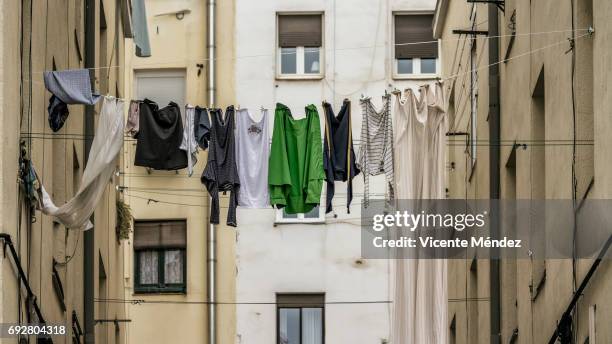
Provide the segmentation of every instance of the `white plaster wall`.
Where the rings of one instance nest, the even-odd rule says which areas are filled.
[[[371,96],[375,106],[380,106],[385,89],[414,87],[433,80],[393,80],[392,15],[393,11],[434,11],[435,0],[360,0],[348,1],[300,0],[293,1],[271,0],[236,0],[235,64],[236,102],[243,108],[249,107],[258,119],[261,105],[271,110],[270,123],[272,127],[275,102],[281,102],[290,107],[296,117],[303,117],[303,109],[307,104],[314,103],[322,116],[321,101],[328,100],[338,111],[344,97],[352,100],[353,134],[357,152],[361,125],[361,114],[359,99],[362,94]],[[364,259],[362,265],[355,262],[361,258],[359,216],[363,190],[363,178],[360,174],[354,181],[354,198],[350,214],[346,214],[346,183],[337,183],[334,203],[338,218],[328,215],[325,224],[311,225],[294,224],[274,226],[275,210],[254,210],[238,208],[236,302],[274,302],[276,292],[325,292],[327,302],[362,301],[390,301],[389,276],[389,261]],[[288,80],[276,80],[276,29],[275,14],[280,11],[324,11],[324,79],[304,81]],[[325,343],[380,343],[389,337],[390,305],[382,303],[374,304],[327,304],[325,312]],[[237,343],[276,343],[276,314],[274,305],[252,305],[238,304],[236,308],[237,316]],[[384,194],[384,175],[370,180],[371,193]]]

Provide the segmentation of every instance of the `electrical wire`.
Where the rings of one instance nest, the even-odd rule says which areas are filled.
[[[189,63],[206,62],[212,60],[218,61],[221,60],[235,60],[251,58],[270,57],[275,57],[280,53],[275,53],[273,54],[259,54],[230,57],[203,58],[191,60],[184,60],[166,61],[162,63],[152,64],[143,64],[138,66],[144,68],[148,68],[176,63],[180,63],[191,62]],[[588,28],[578,29],[557,30],[526,33],[519,33],[502,35],[477,37],[477,39],[486,40],[513,36],[517,37],[524,36],[530,36],[551,34],[566,33],[574,31],[578,32],[591,30]],[[393,43],[394,46],[407,46],[458,41],[462,38],[448,38],[450,39],[429,40],[425,41],[413,42]],[[385,43],[379,45],[350,47],[327,49],[323,49],[323,51],[345,51],[388,47]],[[84,68],[80,68],[83,69],[94,70],[116,68],[121,69],[128,68],[127,66],[117,65],[109,65],[107,66],[103,66]],[[282,52],[283,55],[292,55],[298,52]],[[36,71],[31,74],[43,74],[45,71]]]
[[[220,301],[216,302],[200,301],[174,300],[154,299],[156,300],[136,299],[106,298],[96,298],[93,300],[97,303],[127,303],[135,305],[148,304],[169,304],[173,305],[184,304],[194,304],[199,305],[203,304],[228,305],[269,305],[302,306],[306,306],[310,304],[307,302],[294,303],[288,302],[267,302],[263,301],[259,302],[255,301],[251,302],[246,301],[242,302],[235,301],[237,302]],[[375,300],[369,301],[330,301],[311,303],[314,305],[351,305],[374,304],[391,304],[394,302],[390,300]],[[488,302],[490,298],[449,298],[448,302]]]

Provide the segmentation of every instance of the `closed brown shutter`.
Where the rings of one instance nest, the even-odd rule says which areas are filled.
[[[395,59],[408,58],[438,58],[438,44],[433,35],[433,15],[395,15]],[[405,43],[427,42],[436,41],[431,43],[409,44]]]
[[[324,307],[325,301],[325,294],[313,293],[306,293],[302,294],[277,294],[276,297],[278,307]]]
[[[296,47],[300,46],[309,47],[322,47],[322,15],[318,14],[309,14],[299,15],[278,15],[278,23],[279,45],[281,47]]]
[[[167,221],[157,222],[149,221],[135,222],[134,227],[134,248],[137,249],[175,248],[186,248],[186,222],[183,220],[177,220],[175,221]]]

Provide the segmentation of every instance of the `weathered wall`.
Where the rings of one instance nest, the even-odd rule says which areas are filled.
[[[2,85],[11,85],[3,90],[2,116],[8,116],[3,122],[2,181],[3,188],[2,231],[11,234],[21,256],[22,263],[46,321],[52,324],[66,324],[69,335],[53,338],[56,343],[70,343],[72,311],[76,311],[81,327],[84,326],[83,289],[83,233],[75,230],[68,231],[48,217],[36,212],[31,222],[24,207],[19,212],[17,185],[17,162],[20,138],[25,141],[37,173],[56,204],[62,205],[76,193],[85,164],[84,153],[84,105],[69,105],[70,115],[64,127],[57,133],[52,133],[47,123],[47,106],[50,93],[44,89],[43,70],[81,68],[84,64],[84,1],[49,0],[33,2],[31,21],[29,1],[21,3],[16,1],[2,2],[4,16],[2,55]],[[106,273],[106,290],[100,288],[96,281],[94,296],[101,299],[122,297],[122,251],[115,232],[115,182],[111,179],[108,188],[94,214],[95,234],[94,255],[96,262],[101,261]],[[119,2],[104,0],[96,3],[96,18],[100,19],[102,2],[107,25],[104,41],[100,39],[100,30],[96,34],[96,67],[102,62],[112,60],[114,65],[122,64],[123,38]],[[2,279],[4,284],[1,289],[3,304],[1,308],[2,321],[6,323],[25,322],[25,306],[18,307],[17,275],[11,259],[7,254],[2,261]],[[121,69],[104,68],[95,70],[95,88],[103,94],[122,96]],[[95,333],[96,341],[106,343],[125,342],[123,324],[117,332],[113,323],[96,324]],[[96,303],[94,314],[95,319],[124,318],[124,304]],[[52,284],[53,259],[63,285],[66,311],[62,311]],[[101,102],[94,107],[97,120]],[[23,39],[23,56],[20,57],[20,39]],[[14,343],[16,339],[4,339],[3,343]],[[98,263],[93,274],[98,281]],[[23,93],[20,97],[20,73]],[[18,226],[17,214],[21,214],[21,220]],[[31,52],[29,46],[31,24]]]
[[[567,38],[571,37],[572,19],[571,2],[506,0],[506,13],[500,13],[500,58],[509,60],[500,64],[501,82],[501,186],[503,199],[572,199],[572,142],[574,126],[572,106],[572,56]],[[609,164],[606,156],[611,148],[604,135],[598,136],[600,125],[606,127],[603,113],[609,113],[610,105],[603,101],[608,68],[604,55],[610,48],[604,39],[606,29],[603,18],[610,15],[608,5],[595,1],[592,12],[588,1],[577,0],[575,9],[576,43],[576,139],[586,143],[576,147],[577,197],[582,198],[594,176],[595,183],[588,197],[606,198],[610,191],[605,181],[610,178],[608,168],[597,168]],[[502,343],[508,342],[514,330],[518,328],[518,343],[540,343],[548,341],[573,294],[572,260],[531,261],[527,256],[515,261],[501,261],[501,295]],[[488,142],[479,140],[476,172],[470,179],[470,171],[462,161],[466,160],[465,147],[449,147],[449,163],[456,164],[449,176],[449,189],[451,198],[488,198]],[[609,303],[603,294],[612,284],[609,263],[603,263],[578,305],[577,342],[583,343],[588,334],[588,307],[597,304],[597,343],[609,341],[610,331],[606,326],[610,319]],[[489,302],[479,300],[477,308],[470,302],[451,305],[449,319],[456,315],[456,343],[489,343]],[[477,263],[477,273],[470,269],[470,257],[465,261],[453,261],[449,266],[449,297],[489,297],[489,283],[488,264],[483,261]],[[458,67],[449,61],[457,48],[460,53],[464,42],[450,32],[454,29],[469,27],[472,5],[449,0],[448,14],[437,24],[442,26],[444,75],[453,75]],[[488,132],[488,114],[487,55],[485,50],[478,71],[478,139],[486,139]],[[458,131],[469,131],[470,105],[464,110],[457,110],[454,117],[464,119],[456,123]],[[577,260],[577,285],[581,282],[592,261]],[[454,87],[455,110],[460,107],[463,84],[458,77]],[[514,167],[507,167],[514,142],[527,143],[527,149],[517,148]],[[511,45],[512,14],[514,8],[517,34]],[[536,298],[532,298],[545,270],[546,280]],[[585,36],[587,28],[594,23],[596,32],[593,37]],[[538,86],[538,79],[543,69],[543,97]],[[476,11],[486,16],[486,5],[476,5]],[[486,45],[486,39],[479,38],[477,44]],[[543,146],[531,140],[546,140]],[[470,289],[475,283],[479,286],[475,292]],[[590,12],[597,14],[593,22]],[[466,71],[469,65],[459,67]],[[486,23],[478,29],[486,29]]]
[[[207,304],[189,304],[189,302],[206,302],[207,256],[206,241],[208,221],[208,194],[200,181],[200,176],[206,164],[207,152],[200,151],[192,177],[188,177],[186,169],[176,172],[152,171],[149,175],[145,168],[133,166],[136,142],[131,138],[129,143],[125,145],[122,164],[122,185],[127,187],[123,193],[132,208],[135,220],[164,219],[187,219],[187,225],[187,290],[185,294],[134,294],[134,251],[131,243],[125,247],[124,253],[126,258],[124,293],[126,299],[142,299],[148,301],[168,301],[172,303],[147,303],[128,306],[128,313],[133,322],[129,324],[129,338],[132,343],[178,343],[207,342]],[[207,107],[206,86],[206,48],[207,40],[206,1],[194,0],[173,1],[147,0],[146,5],[152,56],[147,58],[135,57],[132,41],[128,39],[125,55],[126,61],[125,78],[126,98],[136,98],[136,74],[140,71],[157,71],[182,70],[185,74],[185,103]],[[217,77],[217,106],[224,108],[234,102],[233,59],[233,32],[234,8],[233,1],[217,1]],[[234,254],[235,230],[222,226],[217,226],[217,299],[221,302],[233,302],[235,289],[234,284],[235,269]],[[218,343],[230,342],[234,336],[235,322],[234,307],[230,305],[217,305]],[[174,14],[158,15],[185,9],[192,11],[179,20]],[[160,202],[154,203],[148,202],[149,197]],[[199,74],[198,63],[204,66]],[[226,218],[223,210],[221,218]]]
[[[236,102],[243,108],[249,108],[256,119],[260,118],[260,106],[269,109],[269,119],[272,126],[275,103],[281,102],[291,108],[296,118],[303,118],[303,109],[308,104],[315,104],[323,121],[321,103],[325,99],[338,111],[344,98],[352,100],[353,138],[358,152],[362,118],[359,101],[362,94],[372,97],[373,104],[378,107],[385,89],[416,87],[431,80],[393,80],[392,14],[396,11],[433,11],[435,2],[430,0],[378,1],[259,1],[237,0],[236,5]],[[346,213],[346,183],[337,183],[334,207],[337,218],[328,213],[325,224],[274,224],[276,211],[272,209],[238,209],[237,268],[237,302],[275,302],[275,292],[324,292],[327,302],[366,301],[390,301],[389,261],[361,259],[359,215],[363,193],[363,176],[354,178],[354,197],[350,215]],[[321,59],[325,76],[319,80],[281,80],[276,78],[276,12],[324,11],[324,54]],[[390,305],[382,303],[366,304],[328,304],[325,310],[325,340],[329,343],[380,343],[384,339],[389,339]],[[275,305],[255,305],[239,304],[236,309],[237,315],[236,343],[271,343],[275,341],[277,324]],[[385,192],[384,176],[371,178],[370,191],[379,197]]]

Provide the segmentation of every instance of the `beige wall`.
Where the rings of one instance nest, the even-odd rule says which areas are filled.
[[[513,0],[506,2],[506,14],[500,14],[500,59],[511,59],[500,65],[501,81],[501,177],[502,199],[571,199],[572,145],[530,146],[516,150],[516,169],[505,168],[512,149],[512,143],[537,139],[570,141],[573,134],[573,120],[571,90],[571,54],[567,54],[569,32],[527,35],[531,32],[561,31],[571,29],[572,20],[570,2]],[[583,196],[592,178],[595,182],[589,198],[609,198],[611,194],[609,156],[612,147],[609,142],[610,112],[611,106],[605,92],[610,78],[610,45],[604,38],[610,32],[609,18],[612,9],[606,1],[593,1],[595,18],[590,18],[587,1],[576,0],[576,28],[583,29],[594,24],[596,32],[593,37],[579,38],[576,42],[576,131],[578,140],[595,140],[593,145],[578,146],[576,150],[576,174],[579,198]],[[572,260],[531,261],[527,259],[501,261],[502,342],[507,344],[514,329],[518,328],[518,343],[540,343],[548,341],[573,294]],[[449,319],[456,317],[456,343],[489,343],[489,264],[485,261],[474,262],[478,272],[471,268],[471,259],[450,261],[449,266],[449,298],[479,297],[485,301],[450,302]],[[489,198],[488,163],[488,69],[488,40],[478,38],[478,51],[484,48],[478,71],[478,137],[479,141],[476,168],[471,178],[464,137],[455,137],[449,145],[449,163],[454,163],[455,169],[449,172],[448,185],[450,198]],[[608,325],[612,317],[609,300],[604,293],[612,288],[612,279],[609,262],[603,262],[578,305],[577,320],[577,343],[583,343],[588,333],[588,307],[597,305],[597,344],[610,342],[612,335]],[[443,43],[444,76],[469,73],[468,53],[461,54],[465,36],[452,35],[452,30],[470,28],[472,5],[459,1],[448,1],[448,13],[437,21]],[[470,105],[464,106],[469,88],[469,79],[460,77],[447,86],[455,91],[451,99],[451,114],[456,120],[455,131],[469,131]],[[487,30],[487,5],[476,5],[476,23],[486,22],[477,29]],[[539,100],[532,97],[542,68],[544,72],[545,97]],[[577,260],[577,284],[582,280],[593,261]],[[511,49],[508,25],[515,7],[517,35]],[[532,301],[531,286],[537,286],[544,271],[546,271],[546,281],[536,299]],[[577,36],[583,35],[586,31],[578,31]],[[545,122],[543,131],[537,128]]]
[[[170,303],[146,303],[128,306],[128,315],[132,320],[129,326],[129,338],[132,343],[201,343],[207,340],[207,305],[202,303],[207,300],[207,253],[206,246],[208,194],[199,179],[206,163],[207,153],[200,151],[192,178],[188,177],[186,169],[177,173],[168,171],[152,171],[149,175],[145,169],[133,165],[136,146],[133,141],[124,146],[121,183],[125,187],[124,195],[132,209],[135,220],[162,219],[187,219],[187,290],[185,294],[134,294],[134,254],[132,245],[125,246],[125,298],[152,301],[170,301]],[[207,106],[206,87],[206,1],[193,0],[177,1],[147,0],[146,5],[152,56],[147,58],[135,58],[132,40],[127,41],[125,54],[127,65],[125,72],[126,98],[135,98],[136,72],[145,71],[183,70],[186,76],[185,101],[194,105]],[[217,106],[224,108],[234,102],[233,58],[234,54],[233,35],[234,6],[232,1],[217,2],[217,34],[218,60]],[[234,229],[217,225],[217,273],[217,298],[219,302],[234,302],[235,295]],[[218,343],[232,343],[235,331],[235,313],[233,305],[218,305]],[[184,9],[192,10],[180,20],[174,15],[157,15]],[[222,207],[221,220],[225,224],[226,212]],[[205,65],[199,76],[197,63]],[[154,204],[146,201],[150,198],[160,201]]]
[[[36,0],[34,4],[30,21],[29,1],[25,1],[23,11],[18,1],[2,1],[2,15],[2,60],[1,65],[2,95],[0,99],[2,122],[1,181],[3,203],[1,209],[2,232],[11,234],[21,256],[21,261],[46,321],[51,324],[66,324],[69,336],[54,337],[55,343],[71,343],[71,326],[72,310],[76,311],[81,327],[85,327],[83,300],[83,233],[75,230],[69,231],[38,211],[33,214],[34,220],[30,222],[25,205],[21,211],[21,221],[17,221],[18,207],[17,163],[20,137],[25,140],[33,163],[42,182],[57,204],[63,204],[74,195],[84,168],[84,105],[69,105],[70,115],[64,127],[57,133],[52,133],[47,123],[47,106],[50,93],[46,91],[43,82],[43,71],[52,69],[54,62],[57,70],[82,67],[85,50],[84,21],[84,1]],[[111,180],[94,214],[95,220],[94,274],[95,278],[94,298],[122,298],[123,253],[115,231],[115,180]],[[100,32],[96,32],[96,66],[112,59],[114,65],[121,65],[123,60],[123,32],[115,1],[103,0],[107,25],[105,41],[100,39]],[[0,319],[5,323],[16,323],[19,317],[17,277],[11,257],[1,258]],[[122,96],[123,85],[119,68],[96,69],[95,88],[104,94]],[[114,343],[125,342],[125,327],[121,324],[117,333],[113,323],[100,323],[95,326],[95,340],[100,343]],[[94,319],[125,319],[124,304],[96,303]],[[52,285],[53,258],[61,264],[56,265],[62,282],[67,310],[63,313]],[[102,264],[106,273],[106,288],[99,286],[99,268]],[[20,70],[23,66],[23,114],[20,109]],[[29,72],[29,27],[32,21],[31,76]],[[24,38],[23,61],[20,56],[20,35]],[[100,18],[100,2],[96,1],[96,19]],[[96,121],[102,101],[94,107]],[[14,339],[0,339],[2,343],[15,343]],[[25,318],[25,307],[21,306],[21,319]]]

